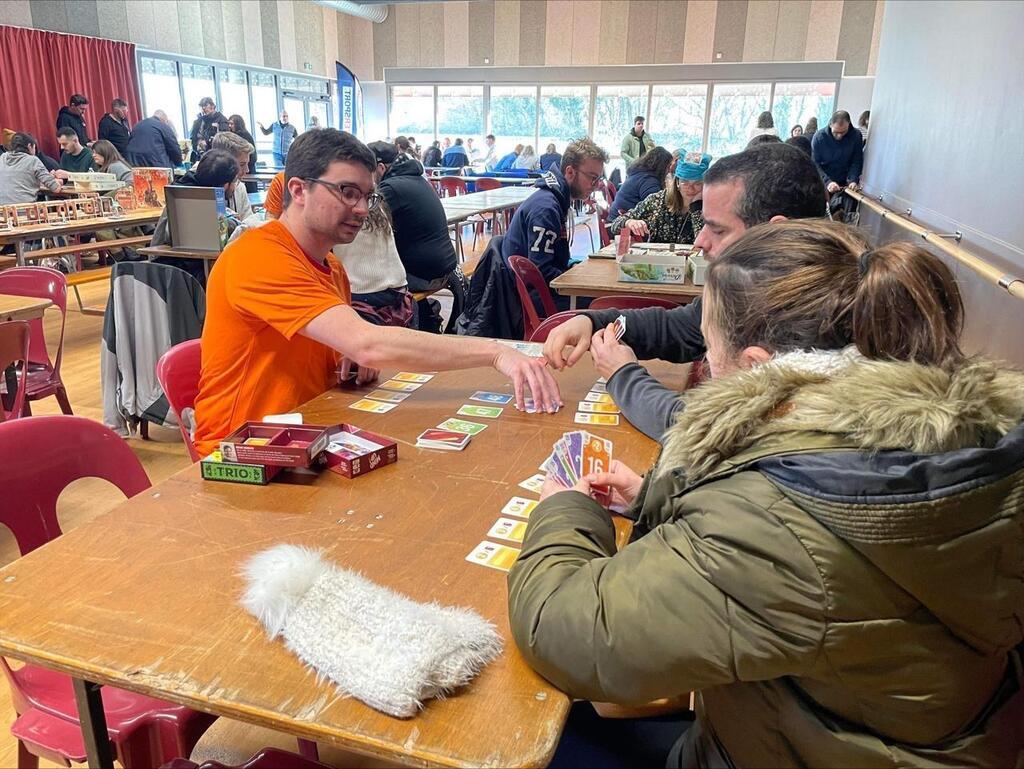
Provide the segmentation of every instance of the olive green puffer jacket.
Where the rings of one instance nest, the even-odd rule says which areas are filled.
[[[637,502],[634,541],[616,555],[610,516],[589,497],[571,490],[551,496],[532,513],[521,556],[509,575],[511,625],[518,647],[540,673],[574,697],[631,704],[698,691],[697,724],[686,734],[678,756],[679,765],[765,767],[1024,766],[1024,703],[1018,647],[1024,633],[1024,376],[976,360],[950,373],[913,364],[865,361],[858,357],[825,374],[811,355],[793,354],[746,372],[707,383],[693,392]]]

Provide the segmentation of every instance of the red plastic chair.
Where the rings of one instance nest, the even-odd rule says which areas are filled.
[[[509,262],[515,277],[517,291],[522,305],[524,329],[524,340],[529,340],[540,325],[542,320],[556,313],[557,309],[549,288],[538,268],[527,258],[514,255],[509,257]],[[543,317],[539,316],[531,296],[531,290],[535,291],[539,296],[544,313]]]
[[[86,477],[104,478],[130,497],[150,487],[149,479],[134,453],[120,437],[101,424],[78,416],[43,416],[0,423],[0,467],[5,468],[4,504],[0,506],[0,522],[12,531],[22,556],[62,534],[55,509],[59,495],[73,481]],[[14,709],[18,716],[11,731],[19,741],[18,766],[24,769],[37,766],[39,757],[66,765],[68,761],[84,762],[86,755],[70,677],[30,664],[15,671],[0,657],[0,665],[10,685]],[[180,706],[107,686],[102,691],[109,738],[124,769],[157,766],[178,756],[189,754],[214,717]],[[46,456],[46,462],[38,462],[39,456]]]
[[[653,297],[626,295],[619,296],[607,296],[594,299],[589,306],[590,310],[611,309],[640,309],[652,307],[659,307],[667,309],[673,309],[679,307],[679,303],[670,300]]]
[[[612,242],[612,238],[608,228],[604,217],[599,217],[598,220],[599,232],[601,247],[603,248]]]
[[[484,177],[479,179],[475,182],[476,190],[480,191],[497,190],[503,187],[502,183],[498,179],[490,177]]]
[[[466,182],[462,179],[455,177],[442,177],[440,180],[440,185],[444,195],[442,196],[451,197],[466,194],[467,190]]]
[[[553,329],[581,313],[579,311],[573,310],[554,313],[542,321],[533,332],[529,339],[530,342],[538,342],[542,343],[546,341],[548,336]]]
[[[67,298],[67,284],[65,276],[57,270],[41,267],[31,266],[13,268],[0,272],[0,293],[36,298],[48,299],[60,310],[61,316],[60,334],[55,358],[51,360],[46,344],[41,317],[29,321],[31,328],[28,372],[26,390],[26,415],[31,413],[30,402],[55,395],[64,415],[73,413],[60,373],[65,329]]]
[[[264,748],[242,765],[234,767],[212,760],[199,764],[187,759],[179,758],[164,765],[161,769],[331,769],[329,765],[295,753],[274,748]]]
[[[199,338],[178,344],[165,352],[158,362],[156,368],[156,376],[171,408],[176,414],[182,437],[192,462],[197,462],[201,459],[187,428],[183,422],[181,415],[186,408],[194,409],[196,398],[198,394],[201,365],[201,346]]]
[[[19,418],[24,415],[26,402],[25,371],[30,349],[30,324],[26,321],[8,321],[0,324],[0,376],[3,380],[5,400],[10,401],[10,410],[0,399],[0,423]]]

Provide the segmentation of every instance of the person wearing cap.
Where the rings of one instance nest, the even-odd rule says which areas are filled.
[[[69,99],[69,106],[61,107],[56,118],[56,129],[58,134],[62,128],[70,128],[75,131],[82,146],[89,146],[93,143],[89,137],[84,118],[84,114],[89,103],[87,97],[81,94],[72,94]]]
[[[690,152],[681,157],[676,164],[673,175],[666,184],[665,189],[650,195],[628,211],[612,220],[609,227],[612,234],[619,234],[624,228],[629,230],[634,239],[660,243],[693,243],[703,226],[702,205],[703,178],[711,163],[711,156],[697,152]]]
[[[624,164],[627,168],[648,151],[656,147],[656,142],[645,130],[645,118],[641,116],[635,116],[632,130],[626,135],[621,144],[620,153]]]
[[[420,162],[399,153],[393,144],[386,142],[373,142],[368,146],[377,158],[378,190],[385,200],[392,216],[395,246],[405,269],[409,292],[436,291],[447,284],[450,274],[457,268],[458,259],[450,237],[445,212],[437,193],[423,175],[424,169]],[[428,298],[418,304],[418,323],[421,330],[440,332],[440,317]]]

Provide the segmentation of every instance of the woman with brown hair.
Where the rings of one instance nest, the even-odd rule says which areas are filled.
[[[99,140],[94,142],[92,148],[93,161],[96,171],[113,174],[119,181],[131,184],[133,180],[133,171],[131,167],[112,143],[106,140]]]
[[[690,152],[679,158],[672,176],[667,179],[663,189],[648,196],[627,211],[612,219],[608,225],[611,233],[617,236],[624,228],[629,230],[635,240],[646,240],[657,243],[693,243],[703,226],[702,203],[703,178],[711,163],[711,156],[697,152]]]
[[[941,260],[911,243],[872,247],[859,232],[840,224],[806,220],[754,226],[711,264],[705,290],[703,327],[713,379],[684,395],[688,406],[666,436],[661,460],[643,479],[618,462],[567,490],[548,479],[509,577],[511,629],[530,665],[573,697],[630,704],[696,692],[696,721],[672,748],[667,766],[814,766],[1017,765],[1024,749],[1024,702],[1018,649],[1024,634],[1024,375],[963,354],[959,344],[964,311],[954,277]],[[594,488],[603,485],[636,521],[632,542],[617,553],[611,517]],[[595,334],[590,351],[598,359],[615,342],[610,328]]]

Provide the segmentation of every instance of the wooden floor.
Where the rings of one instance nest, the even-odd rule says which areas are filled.
[[[80,314],[73,296],[69,296],[62,367],[62,375],[74,413],[101,422],[103,414],[99,364],[103,317]],[[85,479],[72,484],[61,496],[58,503],[58,517],[63,530],[67,531],[92,519],[124,501],[119,491],[103,480]],[[129,444],[143,465],[152,483],[156,484],[189,465],[189,460],[177,429],[151,427],[148,442],[136,436],[129,439]],[[16,719],[5,681],[0,686],[0,768],[17,766],[17,744],[7,728]],[[104,306],[109,288],[107,281],[80,286],[83,302],[87,306]],[[19,556],[12,534],[5,527],[0,526],[0,566],[13,561]],[[55,349],[60,331],[60,314],[51,308],[45,318],[45,331],[51,351]],[[49,398],[32,404],[33,415],[61,414],[55,398]],[[572,250],[574,256],[578,258],[589,253],[590,240],[586,231],[579,228]],[[467,258],[482,253],[487,243],[486,239],[479,240],[476,249],[472,249],[472,231],[466,227],[464,243]],[[442,297],[442,314],[446,316],[451,304]],[[41,761],[42,768],[60,766]]]

